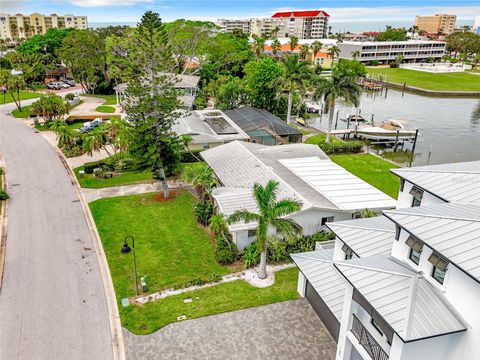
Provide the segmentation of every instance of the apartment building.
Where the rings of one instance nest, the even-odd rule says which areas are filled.
[[[415,21],[415,25],[418,27],[418,31],[424,31],[428,33],[442,33],[449,34],[455,32],[456,20],[456,15],[440,14],[429,16],[416,16]]]
[[[221,29],[221,31],[226,32],[232,32],[235,30],[239,30],[247,34],[250,34],[251,30],[251,19],[220,19],[216,22]]]
[[[403,56],[405,62],[422,62],[429,58],[440,59],[445,53],[445,49],[446,43],[439,41],[428,41],[413,40],[409,41],[379,41],[359,42],[347,41],[336,44],[340,50],[340,58],[353,59],[354,57],[361,62],[366,62],[377,61],[381,63],[387,64],[392,61],[398,56]]]
[[[327,227],[337,235],[334,241],[317,244],[316,251],[291,255],[300,270],[297,292],[308,300],[337,343],[336,360],[360,360],[473,359],[480,349],[478,342],[480,334],[480,220],[480,161],[407,168],[392,170],[401,180],[397,209],[383,211],[383,216],[371,218],[327,223]]]
[[[480,16],[477,16],[476,15],[475,20],[473,28],[473,32],[478,33],[476,34],[480,34]]]
[[[70,14],[62,15],[52,14],[48,16],[43,14],[35,13],[30,15],[18,14],[13,15],[2,13],[0,15],[0,38],[4,40],[8,39],[11,41],[16,42],[22,39],[26,39],[37,34],[43,34],[51,28],[68,28],[87,29],[88,25],[87,16],[77,16]]]
[[[223,31],[230,32],[235,29],[239,29],[248,34],[260,36],[263,34],[274,37],[279,38],[295,36],[300,39],[322,39],[328,37],[328,26],[329,14],[321,10],[310,10],[306,11],[294,11],[278,12],[273,14],[271,18],[254,18],[246,20],[233,20],[221,19],[217,21]]]

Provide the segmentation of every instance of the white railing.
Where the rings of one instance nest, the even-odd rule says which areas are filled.
[[[455,64],[451,63],[406,63],[400,65],[400,68],[415,70],[434,73],[462,72],[466,70],[470,70],[472,66],[458,63]]]

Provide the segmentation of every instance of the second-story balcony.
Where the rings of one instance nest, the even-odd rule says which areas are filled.
[[[351,331],[358,341],[366,351],[373,360],[387,360],[390,358],[387,354],[374,338],[367,330],[354,314],[353,319],[352,327]]]

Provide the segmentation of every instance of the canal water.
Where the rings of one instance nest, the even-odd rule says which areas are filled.
[[[375,123],[380,123],[384,120],[393,119],[401,120],[406,128],[419,128],[419,133],[414,156],[413,165],[437,164],[460,161],[480,160],[480,99],[464,98],[446,98],[428,97],[389,89],[387,92],[373,94],[365,92],[361,95],[360,109],[362,116],[369,121],[373,113]],[[357,110],[353,107],[340,104],[337,108],[339,112],[339,119],[345,118],[349,114],[355,114]],[[320,118],[310,120],[320,129],[327,130],[328,115],[324,115]],[[406,161],[405,156],[401,152],[387,156],[395,160]],[[346,122],[338,120],[338,129],[346,128]],[[403,150],[411,150],[412,144],[406,143]],[[392,150],[387,148],[378,151],[380,152]]]

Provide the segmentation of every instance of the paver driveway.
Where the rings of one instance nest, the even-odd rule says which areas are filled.
[[[323,324],[305,299],[300,299],[196,319],[169,325],[150,335],[138,336],[124,330],[124,336],[127,360],[180,359],[212,359],[233,360],[246,359],[250,360],[259,359],[295,359],[330,360],[335,358],[336,343],[330,335]]]

